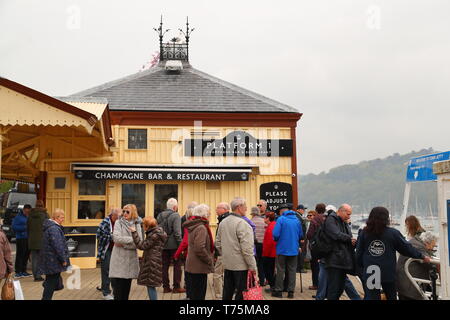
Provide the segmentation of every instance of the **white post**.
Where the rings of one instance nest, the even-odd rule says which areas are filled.
[[[439,251],[441,286],[439,294],[442,299],[446,300],[450,300],[450,275],[449,229],[448,221],[450,218],[450,161],[441,161],[443,162],[438,162],[433,165],[434,172],[438,178],[437,182],[439,219]]]
[[[405,185],[404,195],[403,206],[403,212],[401,216],[400,223],[400,231],[404,234],[406,233],[405,226],[405,220],[407,215],[408,209],[409,198],[410,196],[411,182],[407,182]]]

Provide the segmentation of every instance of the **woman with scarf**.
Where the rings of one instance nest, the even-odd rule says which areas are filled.
[[[185,273],[188,274],[189,281],[186,285],[188,292],[189,290],[189,300],[205,300],[207,285],[207,275],[214,272],[214,245],[208,219],[209,218],[210,210],[206,204],[200,204],[194,208],[192,215],[190,220],[186,221],[183,225],[188,231],[188,251],[185,269]]]
[[[133,239],[132,234],[129,228],[132,227],[137,231],[138,236],[141,241],[144,240],[142,224],[142,219],[138,216],[137,207],[133,204],[128,204],[123,207],[123,213],[119,220],[115,223],[113,234],[114,247],[111,255],[109,275],[113,289],[114,300],[128,300],[131,287],[132,279],[137,279],[139,274],[139,262],[137,249]]]

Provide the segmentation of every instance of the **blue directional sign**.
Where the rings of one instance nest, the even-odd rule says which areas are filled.
[[[450,151],[446,151],[448,152],[439,153],[412,158],[409,162],[407,170],[406,181],[409,182],[432,181],[437,180],[437,176],[433,174],[433,163],[450,159]]]

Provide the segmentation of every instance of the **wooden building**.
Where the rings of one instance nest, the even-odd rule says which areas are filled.
[[[211,207],[211,227],[216,227],[215,205],[223,201],[228,202],[237,196],[246,198],[249,209],[261,198],[268,200],[272,209],[284,202],[297,203],[296,126],[302,114],[293,108],[209,75],[190,66],[187,43],[175,43],[163,44],[161,39],[160,64],[149,69],[81,92],[68,97],[51,97],[5,78],[0,78],[0,123],[1,177],[37,183],[39,193],[38,198],[43,199],[49,211],[59,208],[65,209],[67,233],[79,238],[83,235],[90,235],[89,242],[102,218],[111,208],[133,203],[137,205],[140,216],[154,216],[164,209],[167,198],[174,197],[179,200],[179,210],[182,215],[190,201],[205,203]]]

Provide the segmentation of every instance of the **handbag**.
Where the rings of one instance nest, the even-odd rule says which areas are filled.
[[[248,271],[247,280],[247,289],[243,292],[243,296],[244,300],[264,300],[262,289],[259,284],[259,281],[256,280],[255,275],[253,272]]]
[[[5,280],[1,291],[1,299],[4,300],[15,300],[15,298],[13,278],[12,274],[9,274]]]

